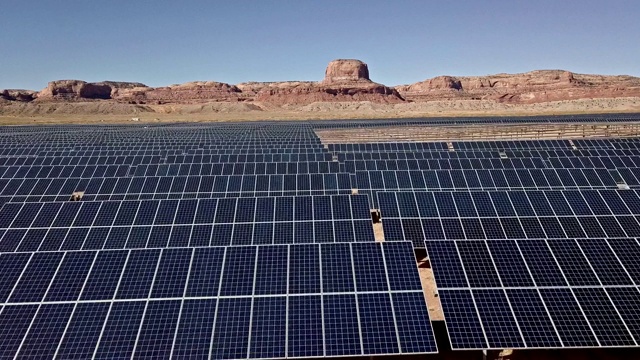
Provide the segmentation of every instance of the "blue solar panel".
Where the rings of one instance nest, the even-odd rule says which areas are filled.
[[[76,202],[73,207],[63,207],[61,211],[67,208],[65,218],[82,219],[83,226],[72,225],[68,222],[58,222],[59,216],[50,224],[38,218],[38,209],[29,214],[19,215],[32,208],[14,213],[11,206],[6,210],[13,216],[22,216],[21,221],[17,226],[26,226],[26,229],[9,228],[0,239],[0,252],[13,252],[107,249],[124,249],[271,244],[373,241],[374,237],[370,213],[365,195],[319,196],[250,198],[198,199],[138,201]],[[83,213],[84,207],[89,207],[90,213]],[[46,205],[32,203],[45,209]]]
[[[362,354],[363,350],[360,340],[360,325],[358,321],[358,313],[355,295],[345,294],[340,295],[330,295],[323,297],[323,309],[325,340],[325,354],[329,356]]]
[[[152,301],[147,304],[144,317],[137,337],[134,358],[165,358],[171,355],[175,331],[181,308],[181,301],[175,300],[171,301]]]
[[[510,305],[502,289],[472,290],[474,302],[478,312],[487,340],[489,348],[521,348],[525,346],[517,323],[510,309]]]
[[[251,340],[249,346],[250,349],[249,358],[282,358],[286,356],[286,334],[287,328],[286,324],[287,318],[287,299],[284,297],[262,297],[260,298],[255,298],[252,305],[254,315],[251,320],[250,338]]]
[[[324,352],[325,334],[323,328],[323,303],[322,296],[308,295],[302,296],[290,296],[288,299],[288,308],[289,312],[288,325],[288,337],[287,354],[292,357],[316,357],[323,356]]]
[[[75,308],[59,346],[56,354],[62,358],[85,358],[92,357],[95,351],[95,347],[100,338],[105,320],[109,313],[110,307],[110,303],[78,303]]]
[[[439,290],[439,294],[444,314],[446,314],[446,324],[450,342],[453,349],[484,349],[488,348],[487,342],[470,290]]]
[[[554,325],[537,290],[533,289],[519,288],[505,290],[515,318],[516,319],[525,344],[529,347],[536,348],[558,348],[562,347],[562,343],[558,335],[554,329]]]
[[[175,341],[172,354],[175,357],[186,357],[190,356],[197,357],[208,358],[210,354],[211,340],[211,336],[215,322],[217,299],[191,299],[183,302],[180,318],[175,336]]]
[[[21,305],[23,306],[4,307],[0,313],[0,337],[2,340],[2,347],[0,347],[0,355],[4,358],[13,358],[17,352],[21,344],[23,339],[29,328],[31,321],[36,314],[38,307],[37,305]],[[24,320],[29,319],[29,321]]]
[[[640,224],[637,219],[634,203],[640,203],[640,199],[634,190],[597,190],[579,192],[563,190],[538,190],[534,191],[493,191],[485,193],[489,200],[474,192],[418,192],[378,193],[386,241],[409,240],[414,241],[414,247],[422,248],[424,239],[466,240],[483,239],[491,240],[495,239],[624,238],[633,236],[640,232]],[[604,197],[617,199],[621,204],[625,204],[624,210],[619,207],[604,207]],[[568,199],[574,199],[573,204]]]
[[[548,311],[551,316],[562,341],[565,346],[572,347],[595,347],[600,346],[592,331],[591,326],[585,318],[581,310],[570,289],[551,289],[540,289],[540,293]]]
[[[32,253],[28,262],[26,253],[0,254],[0,264],[23,265],[20,274],[7,278],[7,288],[23,289],[21,284],[33,283],[34,273],[48,273],[51,267],[59,270],[44,278],[49,286],[34,286],[31,291],[14,292],[3,304],[0,320],[3,324],[19,320],[25,328],[10,323],[11,334],[1,332],[8,354],[63,354],[70,357],[166,357],[193,352],[216,357],[271,357],[364,355],[435,352],[435,347],[411,243],[401,242],[389,244],[373,243],[353,243],[159,249],[81,251]],[[26,301],[43,304],[32,308]],[[13,346],[12,337],[20,337]]]

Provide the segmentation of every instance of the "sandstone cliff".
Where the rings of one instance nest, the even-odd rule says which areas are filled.
[[[134,88],[119,92],[114,98],[119,101],[123,102],[138,103],[154,103],[158,104],[167,103],[177,103],[188,104],[215,101],[238,101],[240,90],[236,86],[212,81],[192,82],[181,84],[171,85],[166,87],[148,88]]]
[[[625,76],[610,76],[577,74],[561,70],[540,70],[519,74],[499,74],[486,76],[466,77],[441,76],[409,85],[404,85],[395,87],[401,95],[408,100],[417,101],[430,101],[448,99],[460,99],[489,100],[521,104],[589,98],[610,98],[640,96],[640,78]]]
[[[0,100],[9,101],[29,102],[34,100],[37,96],[37,91],[18,89],[5,89],[0,92]]]
[[[142,88],[146,88],[146,85],[139,83],[106,81],[104,82],[90,83],[80,80],[58,80],[49,82],[46,88],[40,91],[36,97],[38,101],[75,101],[98,100],[104,100],[113,99],[119,91],[123,89]]]

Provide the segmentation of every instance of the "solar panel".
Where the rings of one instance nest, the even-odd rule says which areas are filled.
[[[218,358],[269,358],[432,353],[436,350],[411,244],[407,242],[371,244],[324,244],[158,249],[79,251],[8,254],[0,254],[1,267],[23,264],[20,276],[3,277],[2,289],[9,289],[10,295],[2,299],[0,317],[3,357],[30,356],[162,357],[198,354]]]
[[[460,190],[464,191],[473,190],[520,190],[565,189],[615,189],[626,182],[616,170],[612,171],[604,169],[495,169],[491,170],[398,170],[376,171],[355,171],[354,187],[361,193],[370,195],[372,208],[378,208],[377,193],[381,191],[423,191]],[[628,185],[635,187],[639,182],[627,174],[625,178],[630,178]]]
[[[212,246],[317,242],[373,241],[374,237],[367,197],[363,195],[334,195],[330,196],[310,196],[208,199],[83,202],[78,202],[6,204],[0,212],[0,228],[7,230],[0,240],[0,252],[150,248],[193,246]],[[48,241],[55,235],[56,242]]]
[[[637,220],[640,210],[640,198],[637,190],[539,190],[511,191],[463,192],[379,192],[378,196],[386,241],[411,240],[416,247],[423,247],[423,240],[522,239],[568,238],[619,238],[640,236],[640,225]]]
[[[637,302],[639,293],[631,274],[637,264],[623,261],[640,249],[636,239],[548,239],[544,240],[503,240],[425,241],[438,289],[453,349],[470,349],[623,346],[637,346],[638,339],[636,330],[637,315],[629,312],[629,305]]]

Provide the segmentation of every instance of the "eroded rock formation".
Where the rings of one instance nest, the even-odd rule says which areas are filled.
[[[326,69],[323,84],[335,84],[357,82],[370,82],[368,66],[363,61],[352,59],[338,59],[329,63]]]
[[[414,101],[425,101],[449,99],[484,99],[516,103],[531,103],[588,98],[609,98],[635,96],[640,96],[640,78],[625,76],[608,76],[575,74],[568,71],[558,70],[539,70],[526,73],[516,74],[502,74],[472,77],[460,77],[442,76],[409,85],[395,87],[406,99]]]
[[[0,99],[7,101],[11,101],[28,102],[32,101],[36,98],[38,93],[36,91],[19,89],[5,89],[0,92]]]
[[[81,80],[58,80],[49,82],[46,88],[39,92],[37,96],[38,101],[72,101],[95,100],[104,100],[113,99],[119,90],[137,88],[141,87],[146,88],[146,85],[139,83],[104,81],[106,82],[88,83]]]
[[[142,103],[154,103],[158,104],[167,103],[180,103],[187,104],[207,102],[228,101],[238,101],[240,90],[236,86],[212,81],[192,82],[181,84],[171,85],[166,87],[148,88],[135,88],[124,91],[119,91],[115,99],[119,101]]]
[[[249,89],[255,93],[255,100],[281,105],[292,104],[298,105],[316,102],[336,101],[340,102],[351,101],[370,101],[378,103],[396,103],[405,101],[395,89],[374,82],[369,79],[368,66],[361,61],[350,59],[340,59],[330,62],[325,71],[325,78],[320,82],[295,82],[265,83],[262,88],[253,83],[249,83],[241,87]]]
[[[418,102],[444,100],[486,100],[517,104],[529,104],[563,100],[594,98],[640,97],[640,78],[625,76],[583,75],[561,70],[544,70],[518,74],[502,74],[467,77],[441,76],[408,85],[389,87],[371,80],[367,63],[354,59],[337,59],[328,64],[322,81],[248,82],[235,85],[211,81],[202,81],[152,88],[141,83],[108,81],[91,83],[80,80],[64,80],[52,81],[40,92],[25,90],[0,90],[0,103],[7,104],[25,102],[45,103],[109,101],[115,103],[135,105],[176,104],[192,104],[198,106],[202,104],[220,102],[261,102],[271,106],[305,105],[317,102],[358,102],[365,101],[382,104],[393,104],[408,101]]]

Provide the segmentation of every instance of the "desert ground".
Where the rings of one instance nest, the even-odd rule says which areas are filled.
[[[588,99],[568,100],[529,104],[502,103],[492,100],[442,100],[423,102],[407,102],[392,104],[384,104],[367,101],[351,102],[316,102],[305,105],[278,105],[256,102],[214,102],[199,104],[182,104],[142,105],[95,101],[87,102],[67,102],[34,104],[28,103],[13,103],[0,107],[0,124],[8,125],[35,124],[66,124],[126,123],[136,119],[143,123],[220,121],[301,120],[360,119],[380,119],[403,118],[475,116],[506,116],[589,114],[612,113],[640,113],[640,97],[626,97],[622,98]]]

